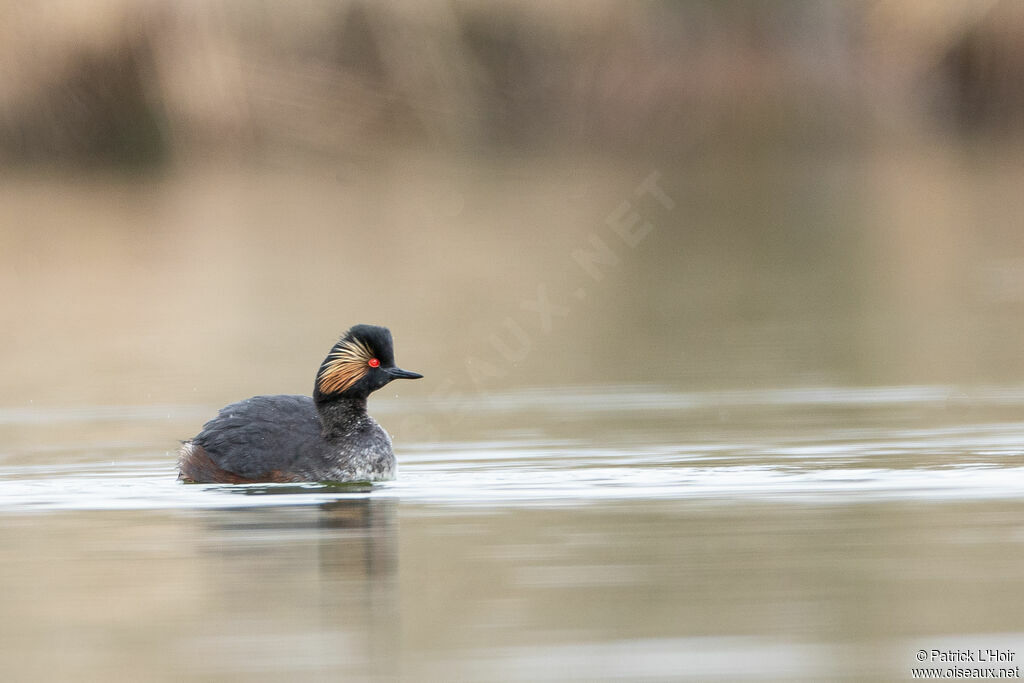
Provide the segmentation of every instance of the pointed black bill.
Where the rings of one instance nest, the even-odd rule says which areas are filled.
[[[392,379],[416,379],[424,377],[421,374],[414,372],[401,369],[401,368],[394,367],[387,370]]]

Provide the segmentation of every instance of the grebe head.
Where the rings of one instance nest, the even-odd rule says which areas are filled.
[[[317,374],[313,398],[318,403],[339,398],[365,399],[369,394],[395,379],[421,379],[421,374],[401,369],[395,365],[391,332],[385,327],[361,324],[351,327],[334,346],[323,362]]]

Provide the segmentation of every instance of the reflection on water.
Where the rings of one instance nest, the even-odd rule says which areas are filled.
[[[163,430],[186,432],[204,410],[187,407],[125,413],[97,432],[76,412],[55,412],[48,421],[29,411],[0,412],[0,435],[6,443],[40,443],[55,426],[79,432],[80,444],[31,458],[13,451],[0,469],[1,584],[20,588],[0,594],[0,653],[16,680],[46,677],[105,680],[127,669],[151,672],[156,679],[279,680],[283,678],[403,680],[815,680],[903,678],[921,647],[1022,647],[1024,620],[1010,606],[1024,598],[1024,535],[1020,533],[1024,388],[956,389],[946,387],[828,388],[682,393],[651,386],[509,392],[480,401],[464,439],[445,442],[398,441],[399,480],[369,487],[311,485],[184,485],[175,481],[172,452],[151,436]],[[417,403],[382,400],[379,413],[385,423],[401,424]]]
[[[188,525],[202,543],[206,569],[212,571],[204,592],[218,607],[196,632],[190,632],[175,646],[186,663],[183,671],[198,676],[279,676],[307,671],[339,671],[351,675],[387,675],[397,671],[396,650],[400,637],[400,594],[398,588],[398,540],[395,501],[362,499],[332,501],[315,507],[285,507],[227,510]]]

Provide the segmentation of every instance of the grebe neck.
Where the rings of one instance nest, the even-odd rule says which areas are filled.
[[[321,425],[321,432],[325,438],[340,437],[346,436],[361,422],[368,417],[367,410],[367,402],[365,397],[354,398],[344,397],[336,397],[330,399],[317,401],[316,406]]]

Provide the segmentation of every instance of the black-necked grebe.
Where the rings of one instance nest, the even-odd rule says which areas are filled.
[[[347,482],[383,481],[395,478],[395,459],[389,434],[367,413],[366,404],[369,394],[397,378],[416,379],[423,375],[395,367],[391,333],[387,328],[369,325],[355,325],[335,344],[318,371],[312,397],[292,395],[257,396],[225,407],[192,440],[184,442],[180,450],[179,480],[200,483],[309,482],[314,481]]]

